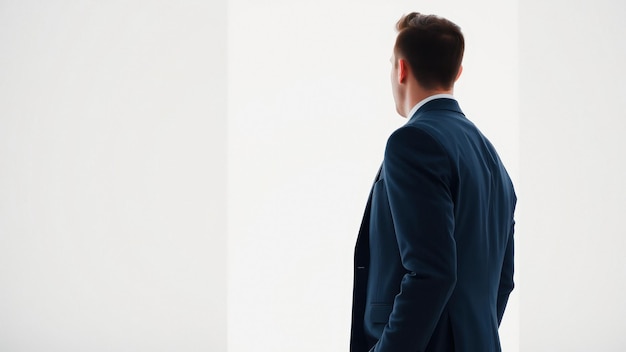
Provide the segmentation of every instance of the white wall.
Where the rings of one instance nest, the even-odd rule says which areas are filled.
[[[413,9],[400,1],[321,0],[314,2],[229,0],[229,277],[228,334],[229,352],[263,351],[346,351],[348,347],[351,303],[353,249],[370,186],[381,161],[387,136],[405,121],[395,113],[389,82],[390,57],[396,33],[394,27],[401,14],[415,10],[442,15],[456,21],[465,32],[467,43],[464,74],[455,91],[466,112],[495,143],[515,179],[518,173],[517,10],[515,1],[443,1],[436,4],[416,4]],[[513,294],[502,328],[502,340],[506,351],[518,351],[518,291]],[[486,13],[495,14],[487,21],[482,17]]]
[[[626,289],[626,233],[622,221],[626,212],[625,161],[626,109],[623,101],[626,96],[626,43],[624,39],[626,6],[624,2],[607,0],[589,2],[543,1],[520,1],[520,62],[521,180],[519,253],[521,257],[521,351],[625,351],[626,303],[623,296]]]
[[[226,137],[226,2],[82,1],[4,1],[0,2],[0,246],[0,351],[226,351],[226,222],[225,217]]]

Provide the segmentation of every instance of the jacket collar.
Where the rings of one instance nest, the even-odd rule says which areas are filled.
[[[427,112],[435,110],[446,110],[461,114],[463,115],[462,111],[458,103],[455,99],[445,98],[440,98],[429,101],[422,106],[410,117],[409,122],[419,118],[422,115]]]

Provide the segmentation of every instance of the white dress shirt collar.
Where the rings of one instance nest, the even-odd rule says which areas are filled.
[[[433,100],[442,98],[455,99],[453,95],[451,94],[443,93],[445,94],[438,94],[432,95],[424,99],[419,102],[411,109],[409,113],[406,117],[409,119],[413,117],[413,116],[417,111],[421,107],[428,102]]]

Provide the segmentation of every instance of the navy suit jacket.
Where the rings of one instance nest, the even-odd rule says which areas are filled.
[[[513,288],[513,217],[516,199],[512,183],[493,146],[465,116],[454,99],[441,98],[425,103],[406,124],[389,136],[381,169],[372,188],[356,243],[351,344],[351,352],[393,352],[458,351],[481,352],[501,351],[498,330],[509,295]]]

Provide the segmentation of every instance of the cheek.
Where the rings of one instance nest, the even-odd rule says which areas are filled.
[[[398,83],[394,75],[392,75],[390,80],[391,82],[391,86],[394,96],[397,96],[399,87],[398,88]]]

